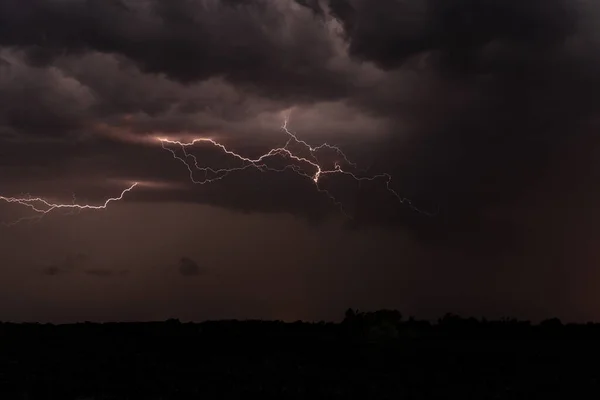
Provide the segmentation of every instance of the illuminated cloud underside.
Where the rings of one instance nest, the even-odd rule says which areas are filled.
[[[187,142],[183,142],[166,138],[157,138],[163,148],[171,153],[174,158],[182,162],[188,169],[191,181],[195,184],[203,184],[210,183],[226,178],[229,174],[250,168],[254,168],[262,172],[281,172],[289,170],[313,181],[317,190],[327,195],[343,214],[351,218],[346,212],[342,203],[337,200],[333,194],[319,186],[320,180],[325,176],[339,174],[349,176],[358,182],[367,181],[382,180],[388,190],[400,203],[409,205],[414,211],[422,212],[428,215],[433,215],[416,209],[409,200],[401,197],[391,186],[392,176],[386,173],[369,176],[361,176],[356,172],[349,171],[345,168],[358,169],[357,165],[349,160],[342,150],[338,147],[325,143],[318,146],[311,146],[305,141],[300,139],[288,129],[287,117],[281,129],[290,137],[284,146],[271,149],[259,157],[253,159],[245,157],[228,149],[222,144],[211,138],[197,138]],[[117,197],[108,198],[102,205],[67,203],[58,203],[39,197],[26,196],[22,197],[12,197],[0,196],[0,201],[25,207],[34,212],[34,216],[24,217],[12,222],[4,222],[4,225],[11,226],[26,221],[38,220],[49,213],[64,210],[76,211],[87,210],[105,210],[110,203],[123,200],[126,194],[134,189],[141,182],[134,182]],[[200,166],[197,157],[187,151],[187,148],[202,143],[208,143],[234,159],[241,161],[242,166],[234,168],[213,168],[209,166]],[[333,168],[326,168],[319,159],[319,153],[327,150],[331,151],[338,157],[333,163]],[[271,157],[279,157],[288,161],[287,165],[281,169],[269,167],[268,162]],[[309,153],[309,157],[300,156],[288,148],[293,143],[301,145]],[[177,146],[183,151],[183,157],[177,155],[176,151],[168,145]],[[204,174],[204,178],[200,180],[195,179],[195,171]],[[304,171],[303,166],[310,167],[314,171],[310,173]],[[194,163],[188,162],[190,158]]]

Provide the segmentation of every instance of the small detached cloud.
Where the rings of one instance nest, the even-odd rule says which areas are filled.
[[[43,274],[49,276],[56,276],[61,274],[64,272],[59,266],[55,265],[51,265],[43,268],[42,271]]]
[[[128,274],[128,270],[116,270],[104,268],[96,268],[92,269],[89,269],[83,272],[87,275],[94,277],[104,278],[108,278],[118,276],[123,276]]]
[[[105,268],[94,266],[89,255],[83,253],[69,254],[60,262],[45,266],[41,269],[41,273],[46,276],[52,277],[63,276],[67,274],[84,274],[92,277],[107,278],[126,275],[129,270]]]
[[[178,266],[178,270],[181,275],[185,277],[194,277],[199,275],[204,272],[195,261],[187,257],[182,257],[179,261]]]
[[[49,276],[57,276],[66,274],[78,271],[86,266],[89,260],[89,255],[82,253],[78,253],[74,254],[66,255],[65,259],[60,262],[49,265],[42,268],[42,274]]]

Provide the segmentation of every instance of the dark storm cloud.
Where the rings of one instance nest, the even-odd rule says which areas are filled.
[[[396,203],[382,185],[366,185],[348,197],[359,206],[358,220],[367,223],[410,226],[445,237],[449,230],[475,231],[489,208],[516,200],[532,180],[540,179],[564,147],[577,140],[587,140],[586,121],[598,106],[597,49],[593,24],[585,25],[582,14],[597,15],[593,7],[559,1],[363,1],[359,0],[303,1],[56,1],[35,0],[26,4],[12,0],[0,4],[0,45],[5,47],[0,68],[0,135],[15,141],[28,134],[44,139],[66,136],[91,140],[77,144],[35,145],[15,143],[0,148],[7,171],[1,179],[28,173],[36,177],[63,174],[87,176],[185,183],[187,169],[159,148],[135,142],[146,133],[226,133],[227,143],[244,154],[257,154],[280,142],[273,137],[282,118],[277,113],[294,104],[325,111],[310,126],[317,143],[321,134],[345,134],[346,147],[375,172],[393,172],[393,188],[427,211],[442,209],[433,222]],[[138,199],[198,201],[244,211],[290,212],[318,219],[335,208],[309,184],[288,174],[263,175],[251,172],[188,191],[140,192]],[[323,100],[334,100],[343,105],[340,127],[332,128],[325,123],[333,117]],[[375,125],[380,123],[387,135],[382,149],[368,150]],[[120,140],[132,140],[129,144],[111,144],[95,137],[99,132]],[[511,232],[512,221],[495,224],[493,232]],[[205,162],[213,161],[210,151],[197,150]],[[337,38],[334,21],[338,19],[345,31]],[[342,38],[350,45],[346,55]]]
[[[0,182],[3,195],[28,193],[70,201],[74,190],[79,201],[99,204],[136,180],[143,183],[107,213],[83,213],[69,221],[88,216],[100,220],[105,233],[70,229],[61,212],[45,217],[39,226],[59,226],[78,240],[85,235],[101,252],[122,251],[122,265],[148,265],[147,256],[187,282],[225,255],[236,266],[263,265],[288,276],[279,256],[260,261],[229,251],[246,247],[248,254],[279,247],[279,240],[289,239],[289,248],[280,251],[300,269],[293,285],[300,285],[310,268],[325,272],[333,282],[363,267],[353,292],[380,299],[399,292],[397,281],[412,287],[406,299],[425,310],[442,297],[443,306],[476,305],[476,309],[503,310],[505,305],[548,309],[547,297],[558,305],[566,291],[577,289],[576,276],[593,276],[597,265],[595,207],[600,201],[600,166],[597,160],[600,96],[600,53],[599,6],[585,1],[400,0],[196,1],[7,0],[0,2],[0,80]],[[336,143],[370,173],[391,172],[393,188],[425,211],[440,211],[430,218],[399,204],[381,181],[356,184],[343,177],[323,177],[323,187],[339,196],[357,218],[346,226],[363,232],[335,232],[324,225],[306,234],[305,247],[298,246],[298,226],[280,215],[244,217],[210,208],[184,206],[182,202],[208,204],[242,212],[291,213],[317,223],[338,210],[309,180],[290,173],[271,174],[248,170],[209,185],[191,185],[187,168],[150,139],[155,135],[214,136],[245,156],[257,156],[288,139],[278,128],[293,105],[290,127],[311,144]],[[58,257],[59,263],[42,263],[45,275],[116,276],[119,270],[91,262],[79,267]],[[192,151],[202,165],[221,167],[240,166],[209,146],[199,145]],[[135,244],[138,251],[123,248],[137,231],[152,238]],[[389,292],[375,293],[368,279],[385,279]],[[172,231],[145,228],[158,220],[171,225]],[[266,232],[243,236],[251,221]],[[376,274],[380,258],[390,258],[389,270]],[[332,291],[324,285],[322,301],[331,307]],[[188,258],[172,258],[185,253],[197,257],[202,254],[202,266]],[[111,217],[123,224],[118,233],[111,230]],[[414,281],[393,273],[414,270]],[[380,227],[395,229],[384,242]],[[273,288],[288,291],[285,282],[278,280]],[[196,220],[193,213],[204,208],[207,214]],[[85,279],[99,286],[111,280]],[[158,262],[153,255],[172,251]],[[413,241],[406,232],[417,234],[421,241]],[[19,265],[7,249],[11,265]],[[272,159],[273,166],[281,167],[282,160]],[[198,243],[211,247],[207,255]],[[327,252],[327,262],[315,262]],[[357,241],[341,239],[356,234]],[[66,249],[83,247],[77,242]]]
[[[93,100],[92,95],[88,89],[75,80],[66,76],[57,69],[41,69],[18,63],[15,58],[11,56],[12,60],[0,64],[0,87],[3,93],[0,97],[0,125],[5,130],[9,130],[16,135],[23,136],[29,135],[42,136],[48,138],[67,136],[85,125],[87,117],[86,108]]]
[[[325,15],[325,11],[322,6],[319,0],[295,0],[297,3],[312,10],[315,14],[316,15],[322,17]]]
[[[326,61],[333,57],[331,41],[319,34],[319,23],[308,9],[298,6],[291,11],[292,2],[244,1],[203,1],[175,0],[166,2],[153,0],[135,1],[74,0],[62,1],[36,0],[24,6],[20,1],[10,0],[0,4],[0,45],[21,47],[27,50],[29,60],[36,65],[49,65],[56,57],[69,53],[80,53],[92,50],[123,55],[138,64],[144,71],[164,74],[175,80],[188,83],[219,76],[257,91],[279,97],[293,96],[311,100],[316,95],[333,99],[344,93],[348,82],[340,72],[327,68]]]
[[[450,237],[461,237],[463,232],[473,239],[472,232],[479,232],[477,239],[503,247],[509,238],[528,234],[519,230],[522,215],[515,212],[503,212],[504,217],[490,220],[485,216],[493,210],[514,207],[524,197],[531,196],[532,183],[544,180],[553,164],[560,163],[568,171],[572,161],[565,158],[565,149],[584,143],[596,145],[589,123],[600,104],[600,80],[595,72],[600,65],[598,57],[597,31],[584,23],[583,15],[598,15],[592,4],[561,1],[383,1],[379,2],[331,0],[332,14],[343,23],[350,53],[356,60],[371,61],[387,71],[390,84],[401,81],[402,74],[410,74],[415,88],[408,97],[400,84],[395,85],[390,93],[383,98],[375,91],[360,98],[363,107],[378,113],[397,116],[398,123],[409,121],[412,134],[407,139],[400,128],[396,139],[386,145],[381,163],[393,169],[401,188],[419,198],[434,200],[442,206],[442,214],[436,219],[437,229],[427,228],[428,235],[435,231],[446,240]],[[541,198],[542,202],[552,202],[552,198]],[[384,213],[379,219],[390,220]],[[590,177],[589,186],[597,180]]]

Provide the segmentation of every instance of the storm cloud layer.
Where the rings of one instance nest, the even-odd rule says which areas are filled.
[[[454,208],[462,220],[461,206],[473,211],[482,202],[514,193],[545,172],[554,151],[584,138],[592,128],[598,92],[596,28],[589,22],[598,11],[587,2],[543,1],[382,1],[376,3],[358,0],[304,1],[153,1],[36,0],[26,5],[9,0],[0,3],[1,86],[0,128],[7,153],[17,154],[26,143],[53,141],[53,153],[65,158],[99,157],[97,162],[89,163],[89,173],[104,175],[102,153],[114,154],[112,173],[127,178],[173,181],[175,168],[144,164],[148,157],[167,162],[144,139],[145,134],[221,134],[240,150],[259,151],[285,138],[277,138],[284,113],[295,107],[292,122],[294,129],[315,142],[334,138],[374,169],[395,172],[394,188],[433,207]],[[207,190],[206,201],[231,206],[224,184]],[[5,163],[18,165],[24,158],[7,155]],[[306,187],[293,192],[293,197],[310,196]],[[261,208],[261,198],[240,208]],[[303,213],[290,204],[290,212]],[[59,160],[45,164],[52,169]]]
[[[583,254],[597,233],[591,211],[599,199],[598,110],[600,103],[600,33],[597,26],[600,10],[593,2],[558,0],[168,0],[31,0],[0,0],[0,182],[8,194],[31,193],[69,199],[75,190],[80,198],[96,200],[111,195],[133,180],[145,183],[128,198],[131,202],[180,202],[205,204],[243,212],[292,214],[318,223],[339,210],[308,180],[291,173],[265,174],[251,169],[209,185],[191,185],[187,169],[156,143],[156,135],[180,138],[214,136],[236,151],[254,157],[288,140],[280,128],[287,114],[290,128],[309,143],[336,143],[371,174],[390,172],[394,190],[434,216],[420,214],[391,196],[382,181],[358,185],[349,179],[327,179],[324,185],[347,203],[354,217],[347,228],[388,227],[408,232],[429,249],[473,272],[483,253],[515,270],[524,265],[555,265],[557,279],[564,279],[573,253]],[[204,162],[224,167],[233,165],[212,149],[200,146],[192,151]],[[195,275],[197,265],[182,264],[182,275]]]

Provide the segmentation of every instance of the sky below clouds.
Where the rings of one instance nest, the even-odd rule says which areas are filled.
[[[33,0],[29,2],[6,0],[0,3],[0,196],[42,196],[56,202],[101,204],[137,181],[139,185],[105,210],[51,213],[40,220],[0,229],[0,320],[39,321],[255,318],[338,320],[348,306],[361,309],[393,308],[422,317],[434,317],[450,312],[479,316],[587,320],[600,318],[600,298],[597,294],[600,232],[596,209],[600,199],[599,180],[600,33],[596,23],[600,10],[593,2],[558,0],[377,0]],[[187,167],[161,146],[160,137],[183,141],[206,136],[252,159],[286,143],[289,137],[282,127],[287,118],[289,130],[311,145],[335,144],[369,176],[388,173],[392,190],[412,203],[400,203],[382,179],[359,183],[344,175],[327,175],[319,185],[337,197],[350,219],[308,178],[293,172],[263,172],[250,168],[206,185],[193,185]],[[212,146],[202,144],[186,148],[204,166],[229,169],[241,165]],[[9,222],[32,214],[26,207],[0,202],[0,220]],[[285,160],[273,158],[268,165],[279,169]],[[317,172],[305,163],[302,170],[309,176]],[[170,146],[181,157],[182,148]]]

